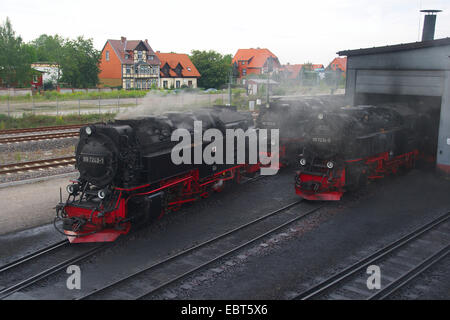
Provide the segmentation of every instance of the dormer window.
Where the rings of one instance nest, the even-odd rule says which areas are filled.
[[[188,69],[186,70],[191,71],[191,68],[189,67],[186,68]]]
[[[141,61],[142,59],[142,51],[138,51],[138,60]]]
[[[125,59],[129,59],[130,57],[130,55],[129,54],[125,54]]]
[[[147,58],[149,60],[154,60],[154,56],[152,55],[148,55]]]

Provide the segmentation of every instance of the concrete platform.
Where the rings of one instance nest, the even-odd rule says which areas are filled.
[[[45,224],[52,222],[55,215],[54,208],[59,201],[60,188],[62,188],[63,199],[66,199],[67,194],[65,189],[70,180],[77,177],[77,173],[72,173],[53,177],[49,177],[26,181],[0,185],[0,235],[17,231]]]

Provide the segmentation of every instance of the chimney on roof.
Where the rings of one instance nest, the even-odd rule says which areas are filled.
[[[145,39],[145,41],[148,45],[148,39]]]
[[[124,43],[127,39],[127,38],[122,36],[121,38],[121,42]]]
[[[422,37],[422,41],[425,41],[434,40],[435,29],[436,19],[436,15],[437,13],[443,11],[441,10],[422,10],[420,11],[426,13],[424,20],[423,32]]]

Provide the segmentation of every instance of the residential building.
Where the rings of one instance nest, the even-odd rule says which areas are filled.
[[[257,75],[264,74],[268,72],[277,72],[281,66],[279,60],[269,49],[263,48],[252,48],[248,49],[239,49],[236,53],[232,61],[233,66],[235,70],[235,74],[237,77],[237,83],[245,83],[245,78],[250,75]]]
[[[304,64],[287,64],[282,66],[279,70],[280,77],[281,79],[290,80],[297,80],[301,79],[302,75],[301,73],[304,71],[313,71],[318,72],[323,71],[325,65],[321,64],[312,64],[308,65]],[[306,68],[304,67],[307,66]]]
[[[160,53],[159,50],[156,54],[161,62],[160,71],[160,87],[165,88],[180,88],[184,86],[186,87],[197,88],[197,79],[201,76],[194,64],[192,62],[187,54],[169,53]]]
[[[33,91],[42,89],[43,88],[44,80],[43,81],[45,73],[42,71],[34,70],[33,74],[32,75],[32,80],[30,81],[31,87]]]
[[[347,57],[336,57],[329,65],[327,68],[329,70],[336,71],[338,70],[345,73],[346,72],[347,64]]]
[[[31,68],[42,73],[42,78],[40,83],[39,85],[39,81],[35,81],[38,74],[34,75],[32,83],[39,87],[45,84],[51,83],[52,86],[55,87],[57,86],[59,78],[62,76],[61,69],[59,65],[55,63],[40,62],[36,62],[31,64]]]
[[[150,46],[147,39],[143,40],[128,40],[124,36],[119,40],[107,40],[102,50],[100,66],[100,75],[99,73],[100,86],[104,86],[117,87],[121,86],[125,89],[147,89],[159,85],[160,61],[158,57]]]

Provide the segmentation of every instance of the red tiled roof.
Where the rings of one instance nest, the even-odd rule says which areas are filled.
[[[249,61],[246,68],[262,68],[264,65],[268,57],[270,56],[275,59],[279,64],[278,58],[269,50],[265,48],[261,49],[256,49],[250,48],[252,49],[239,49],[236,53],[231,63],[236,63],[240,61]]]
[[[347,57],[338,57],[334,59],[333,60],[329,65],[328,68],[333,69],[331,70],[335,70],[338,68],[345,72],[346,71],[347,63]],[[336,63],[337,67],[336,67],[332,65],[335,65]]]
[[[305,64],[292,64],[294,65],[288,64],[290,65],[283,65],[280,71],[284,72],[287,74],[287,78],[290,79],[295,79],[297,78],[299,73],[302,69],[304,65]],[[324,68],[323,64],[312,64],[312,68],[313,70],[320,69]]]
[[[123,43],[122,40],[118,40],[108,39],[107,41],[111,44],[117,56],[118,56],[122,63],[127,64],[133,64],[134,61],[130,54],[130,59],[125,59],[125,55],[126,51],[133,50],[142,42],[147,49],[148,54],[155,56],[154,60],[148,60],[147,63],[153,65],[159,65],[160,62],[157,56],[153,50],[150,46],[146,41],[136,40],[125,40]]]
[[[179,63],[181,65],[182,69],[181,73],[182,77],[199,77],[201,76],[194,64],[192,62],[187,54],[169,53],[162,53],[158,52],[156,53],[161,63],[161,70],[166,63],[168,64],[170,68],[168,76],[173,77],[178,77],[174,70]],[[161,71],[161,77],[167,76]]]

